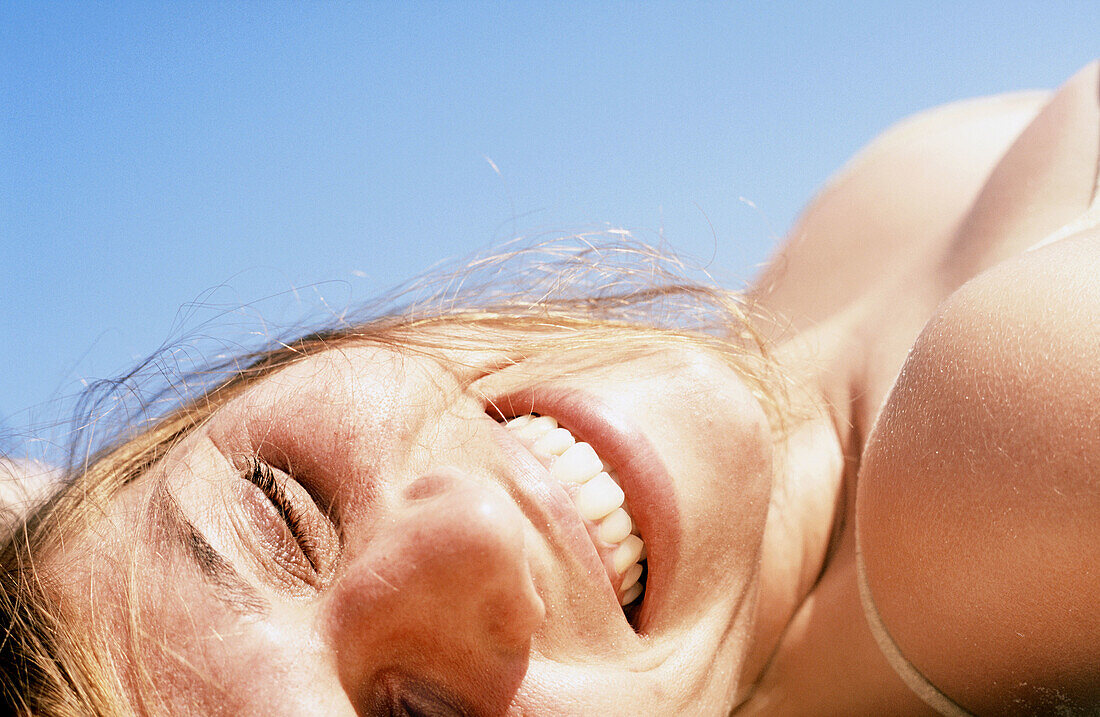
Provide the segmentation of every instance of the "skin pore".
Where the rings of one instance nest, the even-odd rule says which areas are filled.
[[[167,712],[179,714],[382,714],[403,700],[429,714],[721,713],[731,708],[749,648],[759,645],[757,603],[762,571],[774,610],[789,613],[801,598],[773,573],[817,574],[830,532],[789,522],[761,554],[769,503],[780,499],[808,524],[829,524],[833,512],[799,506],[775,475],[777,449],[763,408],[729,365],[707,349],[675,346],[607,362],[607,351],[581,350],[480,369],[388,348],[351,345],[313,356],[259,381],[177,445],[155,469],[129,487],[97,534],[88,538],[99,547],[89,580],[107,584],[130,561],[143,578],[131,605],[115,595],[117,621],[132,606],[145,636],[141,656]],[[648,555],[648,580],[642,605],[629,623],[570,500],[528,449],[498,419],[532,412],[554,417],[616,468]],[[273,467],[294,507],[305,550],[266,496],[243,476],[255,460]]]

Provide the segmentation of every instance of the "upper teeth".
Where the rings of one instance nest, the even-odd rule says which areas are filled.
[[[605,542],[616,546],[612,555],[613,568],[622,578],[619,594],[620,605],[627,605],[642,596],[645,587],[639,582],[645,560],[645,546],[635,529],[634,522],[624,506],[625,496],[613,469],[600,458],[589,444],[578,440],[566,429],[559,427],[556,420],[548,415],[536,416],[529,414],[510,419],[506,425],[536,453],[548,459],[550,472],[559,482],[580,485],[573,493],[575,506],[582,517],[597,524],[597,535]]]

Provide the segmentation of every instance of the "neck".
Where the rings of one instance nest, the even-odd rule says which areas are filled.
[[[851,407],[850,375],[832,370],[845,363],[834,359],[843,347],[837,338],[847,332],[824,330],[802,334],[776,348],[775,358],[789,382],[789,403],[784,412],[791,417],[790,424],[783,428],[777,443],[773,488],[761,551],[760,576],[753,641],[742,672],[739,701],[747,698],[778,645],[789,622],[814,588],[828,560],[842,524],[845,504],[844,477],[853,437]]]

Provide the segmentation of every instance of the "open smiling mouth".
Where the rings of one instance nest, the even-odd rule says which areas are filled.
[[[568,430],[558,425],[557,420],[548,415],[526,414],[508,419],[504,424],[548,469],[551,475],[565,488],[586,526],[628,620],[633,626],[644,596],[647,573],[645,544],[639,535],[614,469],[603,460],[588,443],[579,440]]]

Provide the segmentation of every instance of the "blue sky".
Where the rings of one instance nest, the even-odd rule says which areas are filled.
[[[713,273],[732,284],[747,279],[819,184],[874,134],[911,112],[955,99],[1016,89],[1055,86],[1099,53],[1100,2],[998,3],[567,3],[3,3],[0,11],[0,423],[17,441],[64,416],[84,382],[116,375],[179,336],[244,336],[358,303],[433,265],[518,235],[622,226],[709,262]]]

